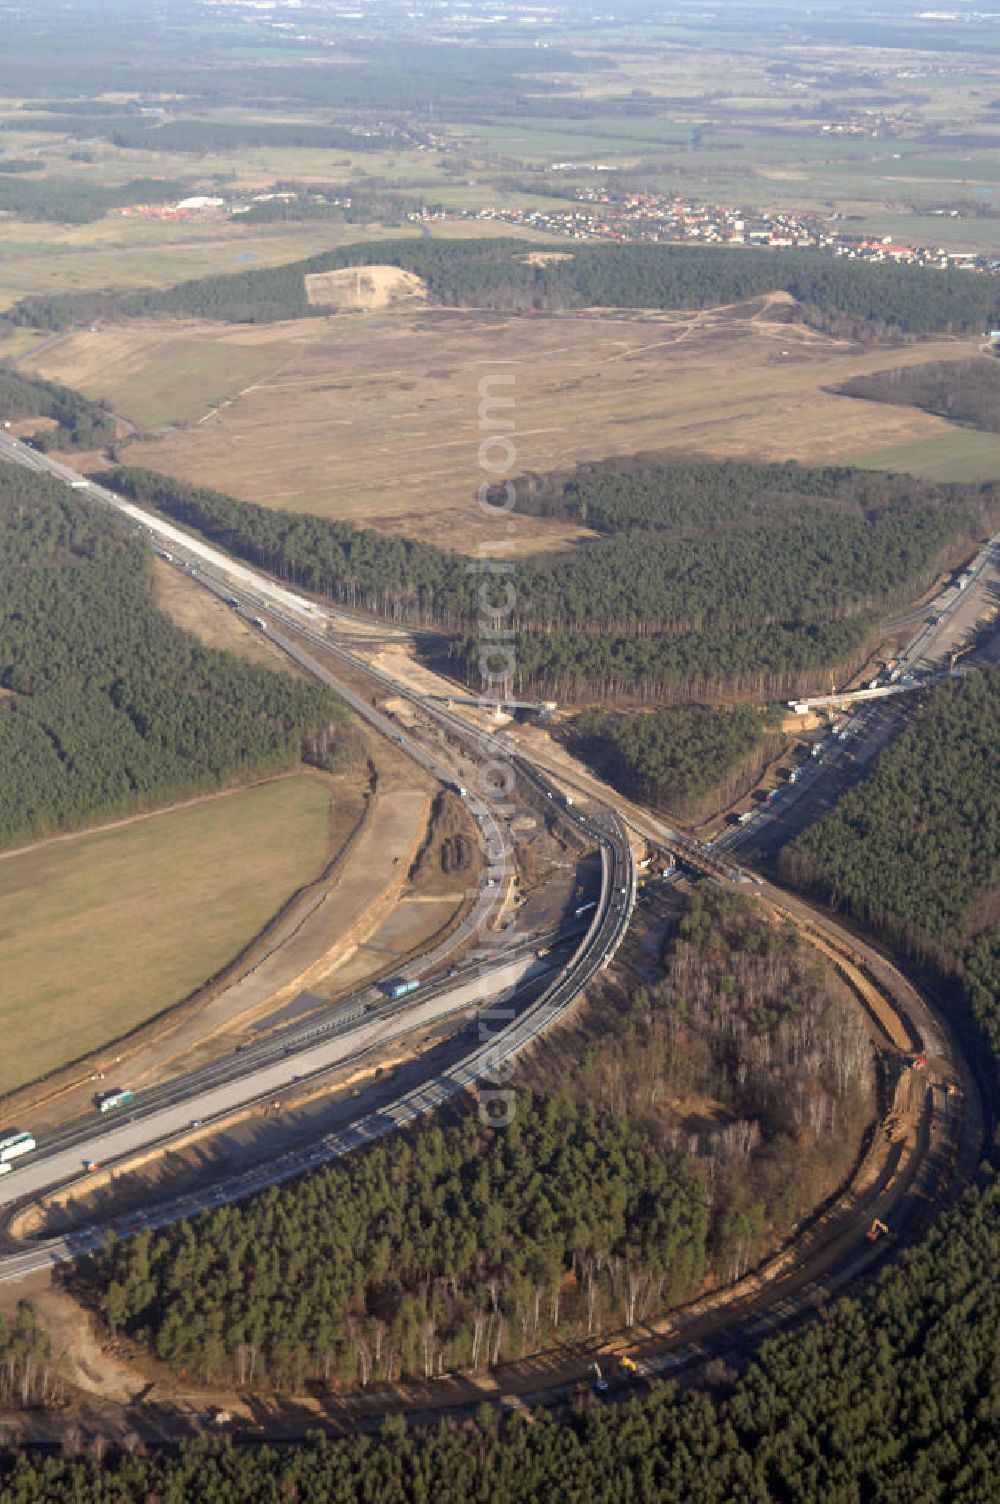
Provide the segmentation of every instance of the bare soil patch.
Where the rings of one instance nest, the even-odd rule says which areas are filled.
[[[549,251],[539,251],[528,253],[518,259],[531,266],[543,266],[551,263],[568,261],[574,259],[573,254],[569,252]]]
[[[143,1377],[116,1357],[105,1334],[101,1333],[95,1318],[55,1282],[50,1270],[31,1276],[26,1280],[0,1286],[0,1311],[9,1318],[14,1316],[19,1302],[26,1301],[31,1304],[51,1339],[53,1360],[56,1366],[65,1361],[69,1366],[69,1376],[78,1389],[115,1403],[128,1404],[143,1387]]]
[[[310,304],[329,307],[342,311],[367,311],[426,301],[427,289],[423,279],[411,272],[388,265],[371,265],[305,275],[306,295]]]

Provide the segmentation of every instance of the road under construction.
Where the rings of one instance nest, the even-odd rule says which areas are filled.
[[[793,920],[839,975],[868,1016],[886,1082],[878,1123],[849,1184],[762,1269],[661,1323],[570,1348],[476,1381],[460,1375],[425,1386],[338,1402],[325,1418],[332,1430],[366,1427],[389,1410],[404,1408],[415,1417],[465,1413],[488,1396],[502,1404],[559,1403],[599,1360],[619,1363],[611,1393],[645,1375],[677,1372],[718,1352],[748,1347],[766,1333],[797,1322],[876,1266],[901,1240],[917,1236],[974,1172],[988,1128],[976,1075],[946,1024],[925,998],[876,947],[744,866],[735,849],[710,849],[638,807],[593,783],[583,804],[566,798],[533,753],[502,731],[491,732],[386,674],[330,635],[325,609],[2,434],[0,454],[55,476],[122,512],[196,581],[234,606],[307,672],[335,687],[361,716],[443,783],[460,791],[479,827],[489,866],[469,924],[480,925],[492,910],[513,834],[490,789],[460,783],[468,758],[505,767],[600,857],[600,890],[583,932],[567,938],[567,951],[543,966],[536,948],[497,950],[477,971],[478,998],[463,992],[473,981],[461,975],[433,985],[442,1008],[470,1008],[503,987],[518,1000],[506,1025],[490,1030],[459,1061],[371,1113],[360,1108],[353,1122],[280,1160],[251,1168],[186,1197],[158,1196],[141,1214],[52,1236],[18,1239],[13,1232],[44,1195],[85,1185],[84,1159],[120,1160],[169,1145],[184,1125],[156,1114],[180,1111],[185,1122],[231,1111],[284,1081],[328,1070],[332,1059],[371,1047],[365,1028],[404,1021],[416,1003],[410,998],[392,1014],[369,996],[353,1020],[317,1039],[315,1021],[301,1026],[272,1054],[230,1065],[218,1105],[211,1096],[219,1081],[193,1078],[166,1084],[154,1111],[138,1110],[127,1130],[77,1125],[72,1138],[40,1144],[29,1178],[23,1166],[0,1182],[7,1205],[5,1246],[0,1250],[0,1280],[15,1280],[93,1249],[108,1233],[160,1226],[297,1175],[405,1126],[452,1098],[503,1078],[507,1064],[563,1016],[586,986],[611,962],[628,929],[636,900],[637,875],[630,828],[696,875],[753,890],[775,915]],[[372,690],[410,699],[436,731],[437,741],[398,729],[357,687],[360,676]],[[901,1091],[907,1094],[908,1135],[892,1137]],[[893,1238],[869,1241],[864,1232],[877,1221],[893,1229]],[[125,1132],[121,1147],[98,1136]],[[70,1173],[69,1153],[82,1168]]]

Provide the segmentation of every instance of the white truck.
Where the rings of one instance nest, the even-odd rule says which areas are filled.
[[[0,1164],[4,1164],[29,1152],[36,1148],[36,1141],[31,1134],[24,1132],[16,1132],[0,1138]]]

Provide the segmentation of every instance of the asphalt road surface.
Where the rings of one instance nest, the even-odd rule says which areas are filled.
[[[193,1117],[205,1121],[234,1111],[251,1102],[276,1096],[305,1077],[326,1071],[372,1048],[463,1010],[477,1010],[500,993],[521,983],[541,965],[533,953],[492,968],[464,983],[443,989],[427,1001],[414,994],[392,1016],[358,1021],[354,1026],[316,1045],[293,1049],[265,1065],[208,1089],[188,1089],[181,1100],[147,1114],[133,1117],[133,1105],[114,1111],[128,1117],[94,1114],[90,1133],[65,1148],[57,1141],[50,1147],[42,1140],[38,1150],[15,1161],[13,1171],[0,1178],[0,1206],[46,1190],[80,1174],[87,1162],[103,1163],[136,1153],[190,1130]]]

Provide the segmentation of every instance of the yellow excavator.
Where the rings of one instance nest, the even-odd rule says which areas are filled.
[[[867,1240],[871,1242],[876,1242],[880,1236],[889,1235],[889,1229],[887,1225],[877,1218],[874,1218],[867,1234]]]

